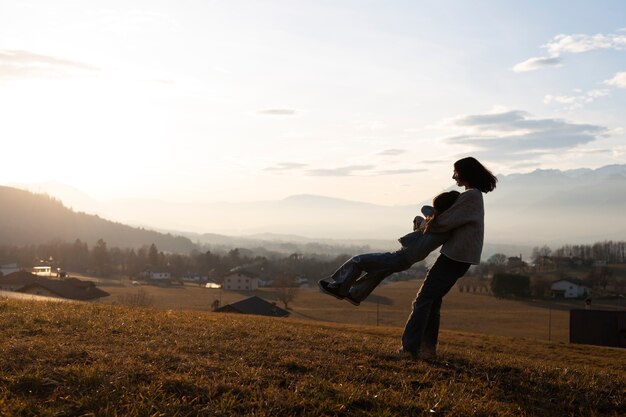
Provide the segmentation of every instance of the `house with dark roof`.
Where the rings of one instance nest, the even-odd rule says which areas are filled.
[[[290,313],[283,309],[278,307],[275,303],[271,303],[257,296],[252,296],[230,304],[228,304],[214,310],[216,312],[236,313],[243,314],[248,314],[268,316],[279,317],[287,317]]]
[[[558,298],[581,298],[585,296],[589,293],[589,288],[583,284],[581,280],[573,278],[569,278],[565,279],[562,279],[552,282],[551,286],[551,290],[553,297]]]
[[[84,301],[92,300],[110,295],[110,294],[96,287],[94,283],[90,281],[84,281],[74,278],[69,278],[60,280],[41,277],[25,271],[18,271],[0,278],[0,290],[20,292],[29,294],[70,299]]]

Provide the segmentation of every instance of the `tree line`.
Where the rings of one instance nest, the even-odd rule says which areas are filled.
[[[565,245],[554,251],[554,256],[563,257],[576,257],[583,260],[600,261],[605,261],[611,264],[621,264],[626,263],[626,241],[610,241],[597,242],[593,244],[581,245]]]
[[[19,267],[26,269],[42,264],[63,270],[103,277],[124,276],[135,277],[146,271],[169,271],[174,279],[190,275],[203,276],[218,282],[234,268],[239,267],[254,275],[276,279],[303,277],[310,279],[319,279],[330,274],[350,256],[348,255],[331,256],[321,255],[306,255],[294,253],[287,256],[278,253],[267,256],[256,256],[249,249],[237,248],[231,249],[223,253],[195,250],[186,255],[161,251],[154,243],[137,249],[122,249],[115,247],[109,247],[103,239],[99,239],[96,244],[91,246],[77,238],[73,243],[58,241],[45,244],[18,246],[5,245],[0,247],[0,259],[2,263],[16,262]]]

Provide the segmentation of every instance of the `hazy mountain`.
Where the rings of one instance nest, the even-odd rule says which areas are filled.
[[[296,195],[281,200],[244,203],[177,203],[128,199],[101,203],[94,210],[102,216],[131,224],[163,229],[184,231],[194,241],[215,244],[272,242],[297,244],[318,243],[357,245],[367,244],[374,248],[395,248],[395,239],[408,231],[423,202],[405,206],[384,206],[313,195]],[[613,165],[595,169],[584,168],[566,171],[552,170],[537,170],[529,173],[500,176],[497,189],[485,196],[486,216],[486,242],[493,244],[535,245],[546,244],[555,246],[565,243],[586,243],[608,239],[626,239],[626,165]],[[89,199],[75,197],[64,203],[84,211],[83,204],[92,204]]]
[[[626,165],[611,165],[594,170],[580,169],[568,171],[548,170],[537,170],[529,174],[505,176],[501,178],[496,191],[487,195],[485,200],[490,229],[488,239],[497,242],[530,242],[561,243],[590,242],[607,239],[626,239]]]
[[[196,247],[188,238],[127,226],[103,219],[95,215],[75,212],[66,207],[59,201],[49,197],[14,188],[0,186],[0,244],[7,245],[23,245],[47,243],[53,240],[72,242],[79,239],[93,246],[101,237],[109,247],[136,248],[153,243],[160,249],[165,251],[187,253]]]

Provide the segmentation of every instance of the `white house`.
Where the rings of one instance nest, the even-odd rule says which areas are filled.
[[[182,277],[182,280],[186,282],[193,282],[195,283],[206,282],[210,279],[209,278],[208,276],[198,275],[200,274],[189,273],[191,274],[187,274]]]
[[[574,279],[563,279],[555,281],[551,284],[551,291],[554,297],[565,298],[580,298],[585,296],[589,293],[589,288],[583,285],[581,281]]]
[[[48,277],[53,275],[52,272],[52,267],[48,266],[36,266],[32,268],[33,270],[33,274],[35,275]]]
[[[238,272],[233,272],[223,278],[222,288],[226,290],[257,290],[259,286],[259,279],[244,271],[236,271]]]
[[[169,272],[163,271],[150,271],[149,274],[149,278],[155,280],[169,280],[171,279],[171,275]]]

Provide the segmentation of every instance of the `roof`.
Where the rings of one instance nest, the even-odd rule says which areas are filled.
[[[560,279],[552,282],[552,284],[554,284],[560,282],[568,282],[577,285],[581,286],[585,286],[584,282],[578,279],[574,278],[566,278],[564,279]]]
[[[251,271],[240,266],[239,266],[232,268],[226,276],[230,276],[232,274],[238,274],[249,277],[250,278],[258,278],[258,274],[255,273]]]
[[[0,283],[5,284],[29,284],[42,277],[40,277],[26,271],[17,271],[6,275],[0,278]]]
[[[82,281],[75,278],[71,278],[63,280],[54,280],[38,276],[25,271],[17,271],[0,278],[0,283],[12,285],[18,284],[23,285],[15,290],[18,292],[26,292],[30,289],[40,287],[45,289],[61,297],[65,298],[85,301],[103,297],[110,295],[110,294],[96,287],[94,283],[89,281]]]
[[[256,296],[252,296],[221,307],[215,310],[217,312],[235,312],[243,314],[249,314],[280,317],[287,317],[290,313],[283,309],[276,306],[276,305]]]

